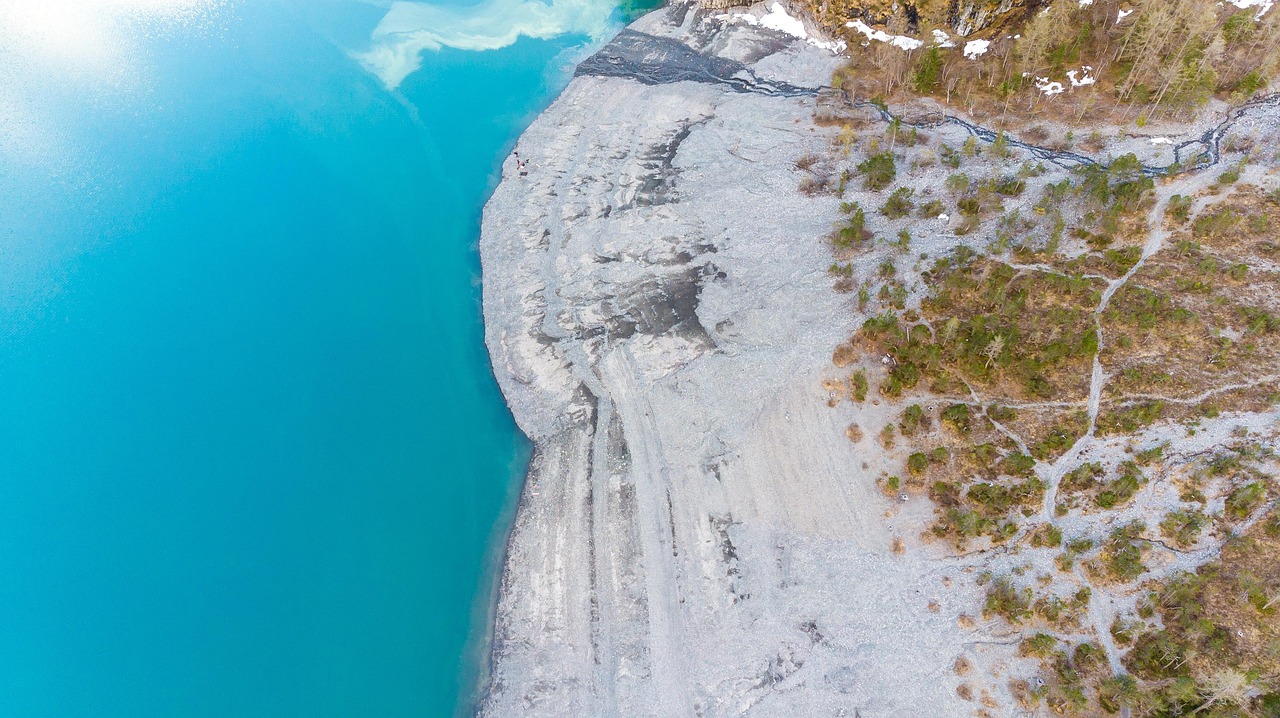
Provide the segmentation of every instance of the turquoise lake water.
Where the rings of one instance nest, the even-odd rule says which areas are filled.
[[[568,63],[618,25],[618,12],[593,2],[418,5],[396,26],[386,4],[346,1],[10,0],[0,11],[0,716],[448,716],[467,709],[483,654],[481,637],[501,546],[530,449],[500,399],[483,345],[476,248],[480,209],[516,136],[567,80]]]

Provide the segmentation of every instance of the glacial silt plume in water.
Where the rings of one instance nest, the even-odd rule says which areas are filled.
[[[372,47],[353,55],[389,88],[396,89],[405,78],[422,67],[422,53],[447,48],[463,50],[495,50],[510,46],[523,37],[547,40],[563,35],[583,35],[596,42],[606,38],[618,28],[611,19],[617,6],[606,0],[489,0],[481,4],[464,6],[409,2],[398,2],[393,5],[372,34]]]

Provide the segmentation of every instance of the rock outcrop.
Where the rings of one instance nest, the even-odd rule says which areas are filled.
[[[931,0],[804,0],[803,5],[811,15],[833,28],[842,28],[847,20],[860,19],[872,26],[887,29],[893,34],[901,33],[917,37],[926,37],[929,29],[942,29],[949,33],[963,37],[991,28],[1017,23],[1046,4],[1037,0],[951,0],[944,2]]]
[[[812,123],[815,97],[835,65],[831,54],[784,35],[678,5],[649,14],[581,67],[575,80],[518,142],[519,156],[532,164],[525,176],[509,165],[484,214],[481,244],[486,335],[498,380],[521,428],[537,443],[508,548],[493,638],[492,677],[480,709],[482,716],[945,716],[969,714],[951,670],[958,646],[957,615],[978,600],[951,562],[891,554],[885,500],[874,487],[879,467],[865,465],[827,401],[821,380],[832,371],[830,350],[854,330],[848,296],[832,292],[826,241],[839,199],[798,193],[797,159],[830,144],[833,133]]]

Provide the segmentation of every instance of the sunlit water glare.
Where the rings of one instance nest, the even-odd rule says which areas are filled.
[[[612,5],[546,3],[392,5],[338,0],[4,0],[0,10],[0,590],[0,716],[448,716],[468,705],[481,664],[483,630],[499,553],[529,449],[500,401],[482,344],[476,243],[480,208],[516,135],[568,79],[569,62],[619,27]]]

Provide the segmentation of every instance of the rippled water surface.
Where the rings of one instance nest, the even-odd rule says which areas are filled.
[[[616,10],[595,0],[436,5],[319,0],[5,0],[0,3],[0,716],[435,716],[464,710],[474,683],[497,554],[528,453],[497,392],[482,344],[476,242],[480,209],[513,138],[566,80],[568,63],[616,29]]]

